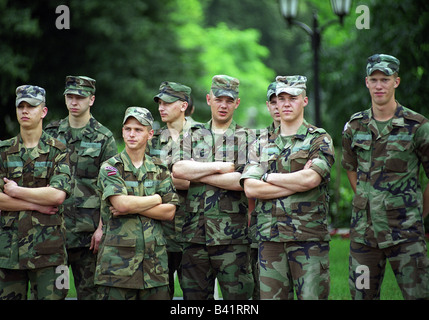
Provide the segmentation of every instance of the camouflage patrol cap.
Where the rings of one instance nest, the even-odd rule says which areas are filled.
[[[307,78],[304,76],[299,75],[296,75],[292,76],[277,76],[276,79],[277,84],[276,89],[276,94],[278,95],[283,92],[285,92],[291,95],[296,96],[300,95],[305,89],[306,91],[306,84]]]
[[[79,95],[82,96],[87,97],[95,94],[96,88],[95,86],[96,80],[93,79],[85,76],[67,76],[65,82],[65,88],[64,95],[69,94]]]
[[[140,123],[144,126],[150,126],[152,127],[154,119],[151,113],[148,109],[140,107],[133,106],[127,108],[125,114],[123,121],[123,125],[129,117],[134,117]]]
[[[267,89],[267,101],[270,101],[270,99],[273,94],[276,95],[276,90],[277,82],[274,82],[270,83],[270,84]]]
[[[20,103],[24,101],[35,107],[46,101],[46,97],[45,99],[46,94],[45,89],[42,88],[37,86],[29,85],[23,85],[16,88],[16,107],[18,107]]]
[[[178,83],[165,81],[161,83],[159,88],[159,92],[154,98],[155,103],[160,99],[168,103],[174,102],[178,100],[182,100],[188,102],[189,102],[191,92],[191,88],[185,85]]]
[[[225,75],[215,75],[212,79],[212,84],[211,89],[215,97],[224,96],[228,96],[236,100],[239,94],[239,83],[240,83],[238,79]]]
[[[367,75],[370,76],[375,70],[379,70],[389,76],[395,74],[393,73],[399,72],[399,68],[400,62],[398,59],[393,56],[384,54],[374,54],[368,58],[367,68]]]

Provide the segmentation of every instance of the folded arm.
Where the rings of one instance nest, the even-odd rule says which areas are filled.
[[[147,210],[153,208],[153,207],[162,203],[162,198],[157,194],[153,194],[155,195],[147,196],[121,195],[113,195],[108,198],[116,212],[121,213],[122,215],[139,213]]]
[[[50,205],[46,206],[36,204],[25,200],[14,198],[0,191],[0,210],[5,211],[37,211],[41,213],[48,214],[54,214],[58,212],[57,206]]]
[[[10,197],[19,199],[39,205],[44,206],[57,206],[61,205],[67,196],[66,192],[49,186],[45,187],[31,188],[18,186],[17,183],[12,180],[8,180],[7,178],[4,178],[4,193],[10,196]]]
[[[264,200],[273,199],[284,197],[294,194],[295,192],[287,188],[274,185],[270,183],[255,179],[249,178],[244,180],[244,190],[248,198],[255,198]]]
[[[115,217],[119,216],[131,214],[137,214],[145,216],[153,219],[162,220],[172,220],[175,214],[176,206],[172,204],[162,204],[162,198],[157,194],[150,196],[117,195],[108,197],[113,207],[110,207],[110,210]]]
[[[178,179],[183,179],[192,181],[200,179],[205,176],[216,174],[234,172],[235,168],[234,163],[230,162],[199,162],[191,160],[182,160],[175,163],[172,169],[174,177]]]
[[[311,169],[304,169],[299,171],[290,173],[272,173],[268,174],[266,180],[267,182],[277,186],[286,188],[295,192],[304,192],[312,189],[318,186],[322,181],[322,177],[315,171]]]
[[[211,185],[222,189],[238,191],[243,191],[243,189],[240,184],[239,181],[241,177],[241,173],[239,172],[232,172],[228,173],[222,173],[209,175],[205,176],[198,180],[199,182]]]

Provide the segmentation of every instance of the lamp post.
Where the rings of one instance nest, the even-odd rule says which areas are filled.
[[[321,128],[320,103],[319,67],[319,55],[322,32],[330,25],[339,21],[342,26],[343,24],[343,20],[345,16],[349,14],[351,5],[351,0],[331,0],[331,6],[333,11],[339,18],[339,20],[333,20],[328,22],[321,27],[319,27],[318,17],[316,11],[313,12],[313,24],[312,28],[302,22],[295,20],[298,12],[298,0],[280,0],[280,8],[283,16],[291,27],[292,23],[300,27],[310,36],[313,50],[314,90],[315,116],[315,125]]]

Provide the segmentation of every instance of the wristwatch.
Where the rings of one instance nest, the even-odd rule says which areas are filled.
[[[265,182],[267,182],[268,174],[269,173],[266,173],[262,175],[261,180]]]

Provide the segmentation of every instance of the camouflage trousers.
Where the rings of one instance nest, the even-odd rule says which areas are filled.
[[[328,299],[330,288],[329,259],[329,242],[312,242],[308,241],[296,242],[268,242],[259,243],[259,263],[260,299],[279,300],[294,300],[294,289],[298,300],[323,300]]]
[[[32,284],[30,289],[31,293],[30,300],[63,300],[67,296],[68,290],[66,289],[58,289],[56,286],[56,281],[59,276],[56,272],[56,266],[48,267],[29,270],[17,270],[0,268],[0,300],[27,300],[28,296],[28,283]]]
[[[253,278],[250,260],[250,245],[224,245],[208,246],[201,244],[186,243],[184,246],[182,260],[182,288],[184,300],[214,300],[214,289],[216,277],[218,280],[222,294],[223,300],[247,300],[251,298],[253,290]]]
[[[98,286],[98,292],[97,299],[100,300],[169,300],[169,290],[168,285],[145,289],[134,289],[114,287],[104,286]]]
[[[95,300],[97,293],[97,287],[94,283],[94,277],[96,265],[97,255],[90,251],[88,247],[81,248],[72,248],[67,250],[68,256],[68,263],[72,271],[78,300]]]
[[[253,278],[254,282],[254,289],[252,295],[252,300],[260,300],[260,290],[259,273],[258,252],[258,248],[251,247],[251,252],[250,257],[252,269]]]
[[[388,259],[404,299],[429,299],[429,260],[427,256],[426,244],[424,241],[404,243],[383,249],[370,247],[352,241],[350,244],[349,267],[349,285],[352,298],[358,300],[364,299],[365,300],[380,299],[380,291],[385,272],[386,260]]]

